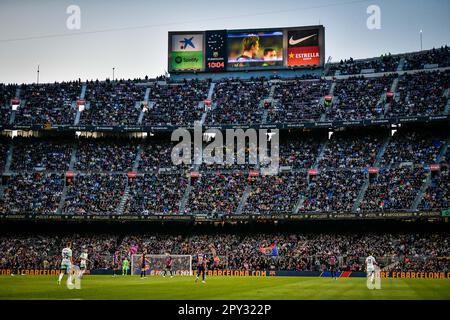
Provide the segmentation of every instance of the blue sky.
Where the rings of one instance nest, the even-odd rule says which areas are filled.
[[[374,57],[386,52],[397,53],[420,50],[419,30],[423,28],[423,49],[450,44],[450,0],[319,0],[311,1],[289,0],[225,0],[221,1],[201,0],[169,0],[165,1],[133,0],[126,1],[108,0],[0,0],[0,83],[30,83],[36,81],[36,67],[40,64],[40,82],[49,82],[80,79],[104,79],[112,76],[112,67],[116,68],[116,78],[154,77],[163,74],[167,67],[167,31],[285,27],[323,24],[325,28],[326,56],[335,61],[348,57],[359,58]],[[67,15],[66,10],[69,5],[78,5],[81,10],[81,30],[69,30],[66,26]],[[369,30],[365,24],[369,15],[365,12],[369,5],[378,5],[381,10],[381,30]]]

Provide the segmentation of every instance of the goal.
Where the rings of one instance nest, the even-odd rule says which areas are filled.
[[[192,267],[192,255],[171,255],[172,259],[172,274],[179,276],[193,276]],[[150,262],[146,262],[146,275],[163,275],[165,268],[165,263],[167,256],[163,254],[156,255],[154,254],[148,254],[144,256]],[[141,271],[141,260],[142,254],[133,254],[131,258],[131,275],[140,275]]]

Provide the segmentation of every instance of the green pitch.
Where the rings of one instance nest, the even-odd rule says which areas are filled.
[[[48,276],[0,276],[0,299],[99,299],[103,300],[116,299],[220,299],[228,300],[239,299],[261,300],[266,299],[404,299],[443,299],[450,300],[450,279],[381,279],[382,290],[367,290],[365,278],[343,278],[335,280],[328,278],[287,277],[266,277],[262,278],[250,277],[208,277],[205,283],[195,283],[193,277],[148,277],[143,280],[139,277],[85,276],[81,283],[81,290],[68,290],[65,284],[66,276],[61,286],[57,286],[57,278]]]

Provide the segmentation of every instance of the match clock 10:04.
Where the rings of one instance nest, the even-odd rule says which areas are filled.
[[[227,49],[226,45],[227,41],[227,30],[219,30],[217,31],[206,31],[205,44],[205,51],[206,55],[205,64],[205,71],[215,72],[222,71],[226,70]]]

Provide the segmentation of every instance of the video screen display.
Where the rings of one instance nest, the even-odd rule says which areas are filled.
[[[228,70],[238,69],[240,70],[247,69],[268,69],[276,67],[282,67],[284,63],[283,36],[283,30],[276,30],[275,31],[241,32],[228,32]]]
[[[325,55],[325,30],[322,25],[314,26],[262,29],[230,30],[190,31],[169,32],[168,47],[168,70],[173,73],[184,72],[219,72],[265,70],[283,70],[299,68],[323,67]]]

